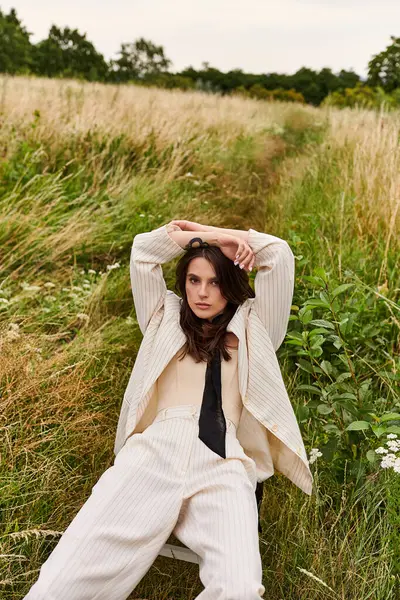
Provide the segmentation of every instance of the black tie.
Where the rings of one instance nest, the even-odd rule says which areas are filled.
[[[225,418],[222,407],[221,384],[221,360],[219,351],[213,355],[211,363],[207,365],[204,390],[199,420],[199,433],[198,437],[213,451],[222,457],[226,458],[225,446],[226,424]]]
[[[221,355],[219,349],[212,357],[211,364],[207,364],[203,397],[199,419],[199,433],[198,437],[213,451],[222,457],[226,458],[225,446],[226,426],[225,418],[222,407],[221,372]],[[258,522],[258,529],[261,534],[262,531],[260,517],[260,510],[263,494],[263,482],[257,482],[256,491],[255,490],[258,511],[259,515]],[[222,315],[218,315],[211,320],[214,324]]]
[[[199,420],[199,433],[198,437],[213,451],[222,457],[226,458],[225,446],[226,424],[225,418],[222,407],[221,372],[221,356],[220,351],[218,348],[213,354],[211,362],[207,364],[205,379],[205,384]],[[214,325],[223,318],[224,313],[220,313],[211,320]]]

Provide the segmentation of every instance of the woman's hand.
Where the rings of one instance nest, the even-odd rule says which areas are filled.
[[[219,247],[225,256],[230,259],[241,268],[250,271],[252,270],[255,260],[255,255],[247,242],[242,239],[229,234],[218,234]]]
[[[171,223],[180,227],[181,230],[186,231],[207,231],[209,230],[207,225],[203,225],[196,222],[194,222],[186,220],[172,220]]]

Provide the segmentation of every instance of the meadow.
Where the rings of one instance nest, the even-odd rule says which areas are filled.
[[[229,228],[255,228],[287,239],[296,257],[296,285],[288,334],[277,355],[300,424],[308,453],[313,452],[314,493],[310,498],[278,473],[266,482],[261,510],[263,530],[260,539],[266,597],[271,600],[393,600],[400,597],[400,472],[383,460],[389,451],[399,457],[400,419],[400,274],[400,113],[311,106],[190,92],[23,77],[0,77],[0,599],[20,600],[36,579],[41,566],[99,478],[113,462],[113,446],[120,405],[141,340],[129,282],[129,257],[133,236],[178,218]],[[192,600],[202,589],[197,565],[158,557],[130,598]],[[168,287],[174,288],[174,262],[163,267]]]

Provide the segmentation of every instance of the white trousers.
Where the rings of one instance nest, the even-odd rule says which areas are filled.
[[[226,459],[217,455],[198,438],[200,406],[189,405],[161,409],[152,424],[143,432],[132,435],[117,455],[112,466],[105,471],[93,487],[90,496],[65,531],[51,554],[41,567],[38,579],[23,600],[122,600],[127,598],[150,568],[171,533],[200,556],[199,575],[204,589],[196,598],[203,600],[256,600],[263,596],[265,588],[262,584],[262,563],[259,549],[257,504],[255,495],[256,481],[255,461],[247,456],[237,438],[235,424],[227,418]]]

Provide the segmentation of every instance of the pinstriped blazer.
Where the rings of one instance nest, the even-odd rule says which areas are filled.
[[[287,242],[275,236],[249,229],[248,243],[255,255],[254,266],[258,269],[254,280],[255,298],[249,298],[239,306],[227,327],[227,331],[233,332],[238,337],[238,361],[239,387],[243,405],[242,413],[236,432],[237,437],[247,455],[255,461],[258,482],[263,482],[276,471],[281,473],[307,494],[311,495],[313,480],[299,427],[283,381],[276,353],[286,334],[294,287],[294,256]],[[179,322],[181,298],[166,287],[161,265],[186,252],[172,239],[167,231],[180,230],[171,222],[151,231],[134,236],[130,260],[130,276],[137,318],[143,337],[124,395],[118,422],[114,450],[116,456],[129,436],[143,431],[155,419],[157,408],[157,391],[156,380],[171,359],[187,340]]]

